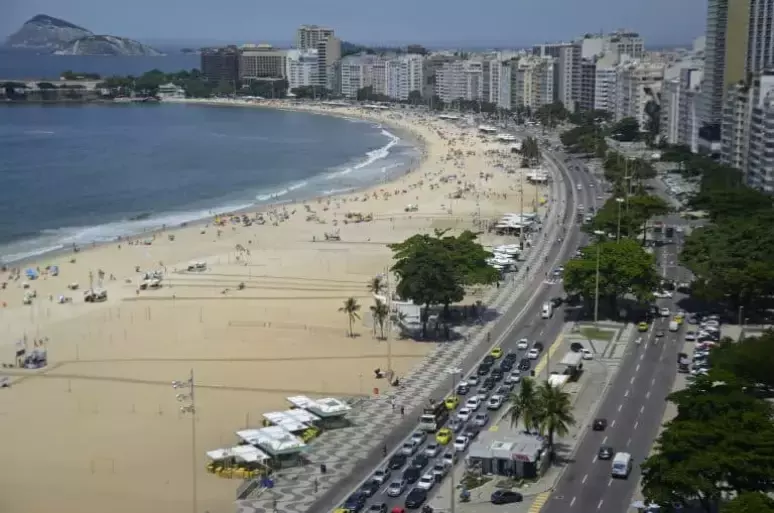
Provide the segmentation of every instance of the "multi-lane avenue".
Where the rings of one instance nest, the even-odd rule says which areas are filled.
[[[541,319],[542,304],[554,297],[563,295],[561,283],[544,283],[554,267],[565,263],[579,246],[585,242],[585,235],[580,233],[575,216],[576,205],[583,204],[587,209],[591,206],[598,207],[602,202],[596,198],[601,192],[601,187],[589,173],[582,171],[569,171],[564,165],[560,155],[555,158],[562,170],[564,193],[566,200],[564,218],[559,222],[564,226],[563,234],[548,242],[551,248],[541,270],[530,285],[529,290],[534,291],[527,303],[527,307],[519,313],[524,304],[517,304],[504,320],[509,321],[508,316],[520,315],[517,320],[497,343],[504,353],[516,353],[519,360],[525,356],[526,350],[517,350],[517,341],[522,338],[527,338],[531,345],[537,341],[542,342],[546,347],[557,339],[564,326],[564,313],[560,307],[551,319]],[[385,504],[389,512],[396,506],[403,506],[408,489],[400,497],[392,498],[385,493],[388,485],[393,479],[400,478],[404,468],[392,471],[392,476],[385,483],[369,500],[363,510],[367,511],[372,504]],[[400,440],[391,447],[388,456],[380,462],[373,462],[373,469],[385,467],[392,453],[401,446]],[[428,503],[440,488],[451,486],[448,478],[433,488],[428,497]],[[479,357],[468,363],[461,377],[467,377],[471,369],[480,360],[484,353],[479,353]],[[450,386],[443,390],[436,391],[433,396],[440,399],[451,392]],[[439,456],[431,459],[422,471],[422,474],[431,470]],[[372,477],[370,473],[350,492],[353,493]],[[432,433],[428,438],[428,442],[433,440]],[[417,453],[424,451],[424,444]],[[471,390],[470,395],[474,394],[475,390]],[[450,450],[449,445],[443,449]]]
[[[665,399],[672,387],[676,374],[677,355],[683,343],[681,331],[669,332],[668,325],[671,317],[664,316],[654,322],[647,333],[641,333],[631,350],[627,353],[597,413],[597,417],[607,420],[607,428],[601,431],[588,430],[577,449],[575,454],[542,510],[545,513],[569,513],[620,512],[627,511],[640,477],[640,465],[647,457],[660,426],[666,405]],[[677,255],[683,242],[682,235],[678,230],[672,243],[655,248],[658,264],[664,278],[676,281],[686,281],[686,271],[676,266]],[[631,453],[634,464],[628,479],[615,479],[611,477],[611,462],[598,459],[598,451],[603,445],[612,447],[614,452]],[[659,306],[669,308],[672,314],[680,309],[676,304],[682,297],[676,293],[674,298],[658,300]]]

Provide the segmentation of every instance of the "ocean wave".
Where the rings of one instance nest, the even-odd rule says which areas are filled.
[[[276,199],[308,185],[308,181],[303,181],[291,185],[278,191],[274,191],[258,195],[255,199],[259,202],[264,202]]]
[[[366,159],[353,166],[327,174],[326,177],[330,180],[338,177],[347,175],[353,172],[364,168],[379,160],[383,159],[389,156],[391,148],[392,148],[399,143],[401,139],[397,136],[386,130],[382,129],[380,133],[390,139],[388,143],[382,147],[375,150],[370,151],[366,153]]]

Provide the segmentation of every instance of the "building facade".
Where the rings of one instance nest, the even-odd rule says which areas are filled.
[[[290,91],[302,87],[309,87],[318,84],[317,76],[318,60],[316,49],[302,50],[287,50],[286,64],[287,68],[285,73]]]
[[[664,65],[635,61],[629,61],[621,64],[617,67],[615,80],[616,85],[614,119],[617,121],[627,117],[635,118],[639,123],[641,130],[645,130],[651,120],[646,111],[648,102],[658,101],[658,96],[661,90],[664,73]]]
[[[333,36],[318,40],[316,45],[318,61],[317,70],[317,86],[323,88],[333,91],[337,90],[337,86],[335,82],[337,74],[335,69],[338,63],[341,59],[341,40]]]
[[[285,50],[279,50],[275,49],[270,45],[251,45],[240,48],[239,75],[241,81],[248,81],[264,79],[277,79],[286,78],[287,66],[287,54]]]
[[[238,48],[234,46],[229,47],[209,49],[203,50],[200,55],[200,64],[202,75],[206,81],[217,83],[223,82],[234,83],[239,79],[239,66],[240,54]]]
[[[435,73],[435,94],[445,102],[450,103],[460,99],[472,101],[483,101],[484,80],[483,65],[481,61],[463,60],[459,60],[444,63]]]
[[[584,59],[581,63],[580,86],[578,101],[578,108],[582,111],[592,111],[595,107],[596,68],[596,59],[590,60]]]
[[[423,78],[423,60],[421,56],[417,55],[403,55],[388,60],[382,64],[386,71],[383,85],[378,83],[378,80],[374,80],[374,90],[393,99],[404,101],[409,99],[409,94],[413,91],[421,92],[424,81]]]
[[[614,113],[616,106],[617,78],[617,56],[610,54],[605,55],[596,62],[595,70],[594,95],[594,109]]]
[[[333,29],[316,25],[303,25],[297,28],[295,45],[297,49],[302,50],[317,49],[320,42],[335,36],[334,30]]]

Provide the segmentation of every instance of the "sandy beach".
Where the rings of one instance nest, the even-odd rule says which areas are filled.
[[[519,158],[510,157],[508,145],[478,134],[474,127],[463,128],[435,118],[397,110],[378,111],[263,102],[262,107],[285,108],[368,119],[410,132],[425,146],[420,168],[364,191],[272,207],[245,214],[253,222],[249,227],[224,215],[222,226],[209,222],[39,260],[23,268],[59,265],[58,277],[43,273],[37,280],[12,280],[10,272],[0,273],[7,287],[0,291],[0,361],[11,364],[21,339],[29,352],[43,339],[50,365],[39,371],[3,369],[13,386],[0,390],[0,451],[9,463],[0,472],[0,511],[40,513],[59,511],[134,513],[140,511],[174,513],[190,511],[191,479],[190,418],[180,413],[170,381],[185,379],[192,367],[197,374],[197,457],[199,512],[224,513],[232,511],[237,482],[206,473],[205,451],[235,444],[234,430],[260,426],[262,413],[287,409],[287,396],[340,397],[368,396],[385,381],[374,379],[373,369],[387,367],[387,344],[374,336],[369,309],[374,301],[366,286],[371,278],[391,266],[391,253],[385,244],[401,241],[415,233],[472,228],[475,217],[492,220],[507,212],[534,211],[535,198],[543,196],[524,180]],[[433,348],[433,344],[396,339],[392,342],[392,366],[400,377]],[[347,336],[347,317],[337,310],[348,296],[362,304],[355,337]],[[161,288],[139,291],[142,275],[138,271],[165,270]],[[84,303],[83,292],[91,284],[107,290],[107,302]],[[22,304],[24,281],[37,295],[30,306]],[[488,246],[515,240],[486,234],[481,241]],[[206,262],[205,272],[187,272],[191,261]],[[465,301],[470,304],[485,291],[473,290]],[[72,302],[58,303],[59,296],[72,297]]]

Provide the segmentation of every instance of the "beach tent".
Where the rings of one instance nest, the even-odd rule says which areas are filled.
[[[59,267],[55,265],[51,265],[53,266],[49,266],[49,272],[51,276],[58,276],[59,272]]]
[[[31,268],[29,268],[25,270],[25,274],[28,278],[33,280],[37,278],[38,278],[38,274],[36,270]]]

